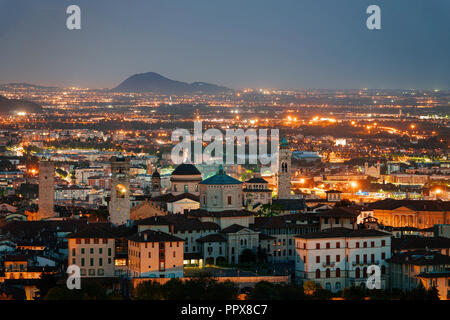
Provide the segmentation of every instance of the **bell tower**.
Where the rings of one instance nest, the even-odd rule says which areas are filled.
[[[283,137],[280,143],[279,152],[279,158],[277,178],[277,191],[278,199],[289,199],[291,192],[291,151],[286,137]]]
[[[130,163],[129,159],[122,157],[111,157],[111,194],[109,208],[109,216],[110,222],[114,225],[119,225],[126,224],[130,217]]]
[[[151,196],[154,197],[161,195],[161,178],[159,173],[155,167],[155,170],[152,175],[151,182],[152,187],[151,190]]]
[[[39,187],[38,185],[39,193],[39,201],[38,218],[39,220],[44,219],[51,218],[55,216],[54,211],[54,198],[55,194],[54,187],[55,181],[54,174],[55,170],[54,167],[54,163],[50,161],[41,160],[39,163]]]

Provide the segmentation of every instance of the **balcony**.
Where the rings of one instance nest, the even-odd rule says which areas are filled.
[[[333,267],[335,266],[335,262],[327,262],[329,263],[325,262],[321,265],[324,267]]]

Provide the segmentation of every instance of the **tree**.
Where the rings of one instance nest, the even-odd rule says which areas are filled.
[[[279,215],[283,210],[283,207],[279,204],[265,204],[261,206],[261,207],[258,211],[258,216],[261,217],[270,217]]]
[[[163,288],[161,284],[157,282],[153,281],[145,281],[147,282],[140,283],[136,288],[135,294],[134,296],[136,300],[163,300],[164,296]]]
[[[214,283],[210,283],[206,291],[206,296],[208,300],[234,300],[237,298],[238,292],[238,288],[235,283],[232,282],[228,280],[224,281],[226,282],[221,282],[215,281]]]
[[[260,281],[262,282],[258,282],[248,296],[249,301],[250,300],[281,300],[280,289],[279,291],[278,285],[265,281]]]
[[[76,289],[70,290],[66,287],[55,287],[50,289],[47,294],[42,300],[106,300],[108,296],[107,296],[105,288],[97,282],[88,282],[83,285],[82,289]]]
[[[304,292],[303,288],[300,287],[295,285],[287,284],[282,286],[280,292],[280,296],[281,300],[302,300],[306,298]]]
[[[425,300],[440,300],[439,292],[438,291],[436,287],[436,286],[433,285],[429,290],[428,288],[425,298]]]
[[[346,300],[363,300],[365,296],[365,290],[364,288],[360,286],[356,286],[353,284],[349,287],[344,289],[342,293],[342,297]]]
[[[335,207],[349,207],[353,205],[353,204],[350,200],[346,199],[343,199],[335,203]]]
[[[256,263],[256,257],[255,253],[252,250],[248,249],[244,249],[242,253],[239,258],[239,261],[242,263]]]
[[[321,286],[315,282],[313,281],[305,281],[303,285],[304,294],[311,296],[315,295],[317,291],[321,290]]]
[[[185,290],[183,282],[179,279],[175,278],[172,278],[165,284],[163,288],[164,296],[167,300],[181,300],[185,299],[186,295],[185,294]]]
[[[43,272],[39,280],[37,286],[38,291],[39,289],[39,296],[41,299],[46,296],[50,289],[56,286],[57,282],[55,275],[47,272]]]

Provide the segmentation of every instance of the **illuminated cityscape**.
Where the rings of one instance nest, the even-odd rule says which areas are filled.
[[[72,78],[61,80],[61,85],[49,85],[58,79],[56,70],[53,78],[44,73],[42,83],[13,72],[0,78],[0,300],[300,300],[450,300],[450,90],[446,82],[430,81],[420,89],[386,89],[362,88],[367,82],[353,86],[360,89],[327,89],[328,81],[314,89],[291,89],[256,74],[250,86],[243,81],[231,88],[204,82],[182,82],[154,72],[131,75],[114,87],[102,88],[104,81],[89,87],[66,85]],[[242,129],[242,135],[231,141],[233,164],[224,161],[231,152],[226,140],[217,143],[225,152],[212,163],[198,160],[187,151],[181,164],[174,160],[173,150],[180,143],[173,131],[181,129],[194,134],[196,122],[204,132],[209,129],[222,134]],[[265,152],[252,153],[249,133],[265,129],[279,132],[278,139],[269,139],[270,146],[276,146],[277,152],[267,151],[264,156],[276,156],[275,166],[250,160]],[[201,134],[200,153],[210,148],[208,135]],[[341,74],[342,79],[360,75],[354,70]],[[246,151],[244,155],[234,155],[235,148]],[[350,87],[353,83],[343,79],[343,87]],[[376,84],[394,75],[394,70]],[[397,87],[409,87],[399,80]],[[283,74],[272,75],[274,79],[283,78]],[[274,83],[271,88],[258,83]],[[188,151],[196,149],[192,140]],[[85,70],[87,79],[94,74]],[[187,48],[186,57],[193,58]]]

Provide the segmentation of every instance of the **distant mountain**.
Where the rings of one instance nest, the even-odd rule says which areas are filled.
[[[0,113],[22,112],[33,113],[41,113],[42,111],[42,107],[38,104],[31,102],[22,100],[14,99],[8,99],[4,96],[0,96]]]
[[[157,73],[149,72],[148,73],[136,74],[128,78],[111,91],[122,92],[148,92],[164,94],[171,94],[176,95],[198,93],[213,94],[231,91],[231,89],[213,84],[201,82],[188,83],[169,79]]]
[[[0,89],[6,90],[11,89],[60,89],[57,87],[49,86],[45,86],[37,85],[26,83],[8,83],[6,84],[0,84]]]

